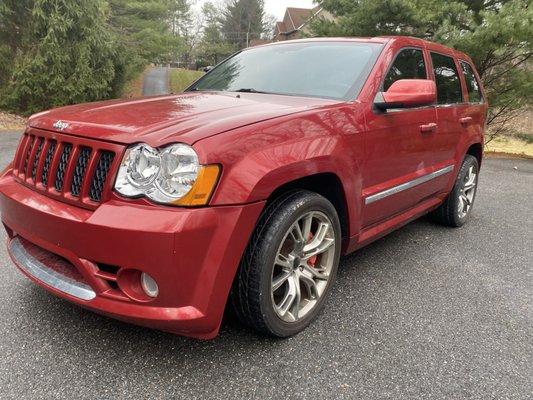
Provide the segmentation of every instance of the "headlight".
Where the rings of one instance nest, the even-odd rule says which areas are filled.
[[[127,149],[121,164],[117,180],[115,186],[118,192],[128,197],[133,197],[145,194],[152,186],[160,171],[160,159],[159,152],[155,149],[145,144],[139,144]]]
[[[198,157],[195,151],[189,146],[185,144],[176,144],[160,149],[153,148],[146,144],[137,144],[127,149],[121,164],[115,185],[117,192],[126,197],[137,197],[144,196],[156,202],[161,203],[188,206],[206,205],[217,182],[220,169],[218,165],[203,166],[199,164]]]
[[[147,195],[155,201],[162,202],[171,202],[184,196],[190,191],[198,176],[198,171],[200,167],[197,155],[191,147],[183,144],[176,144],[163,149],[160,154],[160,171],[155,183],[156,190]]]

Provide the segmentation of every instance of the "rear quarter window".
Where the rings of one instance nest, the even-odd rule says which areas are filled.
[[[463,98],[461,84],[457,69],[453,58],[451,57],[436,53],[431,53],[431,56],[437,89],[437,104],[441,105],[446,104],[454,104],[463,102]]]
[[[460,64],[464,75],[467,88],[468,92],[469,102],[474,103],[479,103],[483,102],[483,97],[482,97],[480,85],[476,78],[475,74],[472,67],[467,63],[461,60]]]

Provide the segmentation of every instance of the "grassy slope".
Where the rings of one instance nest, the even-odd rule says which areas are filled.
[[[533,108],[526,108],[521,113],[521,114],[510,123],[509,127],[512,134],[505,136],[499,137],[488,143],[485,150],[489,152],[504,153],[518,155],[524,155],[528,157],[533,157]]]
[[[512,137],[500,137],[502,138],[497,138],[487,144],[485,148],[486,152],[503,153],[519,155],[524,155],[528,157],[533,157],[533,143],[529,142]]]
[[[170,91],[173,93],[180,93],[196,80],[202,76],[203,72],[200,71],[188,70],[177,68],[171,68],[169,75],[169,81]]]

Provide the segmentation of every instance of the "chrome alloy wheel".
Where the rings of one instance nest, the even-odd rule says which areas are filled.
[[[335,234],[331,220],[323,212],[313,211],[302,216],[291,226],[285,235],[278,250],[275,260],[271,283],[271,297],[275,312],[284,322],[295,322],[306,316],[316,305],[327,287],[329,278],[334,264],[336,248]]]
[[[470,210],[471,209],[476,191],[477,177],[477,171],[474,165],[471,165],[464,179],[463,187],[461,189],[459,194],[458,209],[458,214],[461,219],[466,217]]]

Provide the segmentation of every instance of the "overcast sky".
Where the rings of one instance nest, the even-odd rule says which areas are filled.
[[[310,8],[314,7],[313,0],[265,0],[265,13],[274,15],[279,21],[283,18],[286,8],[290,7]]]
[[[273,15],[279,20],[283,18],[285,11],[287,7],[293,7],[310,8],[314,7],[313,0],[265,0],[265,13]],[[196,0],[197,4],[197,8],[202,6],[200,5],[208,0]],[[217,3],[221,2],[221,0],[215,1],[213,2]]]

